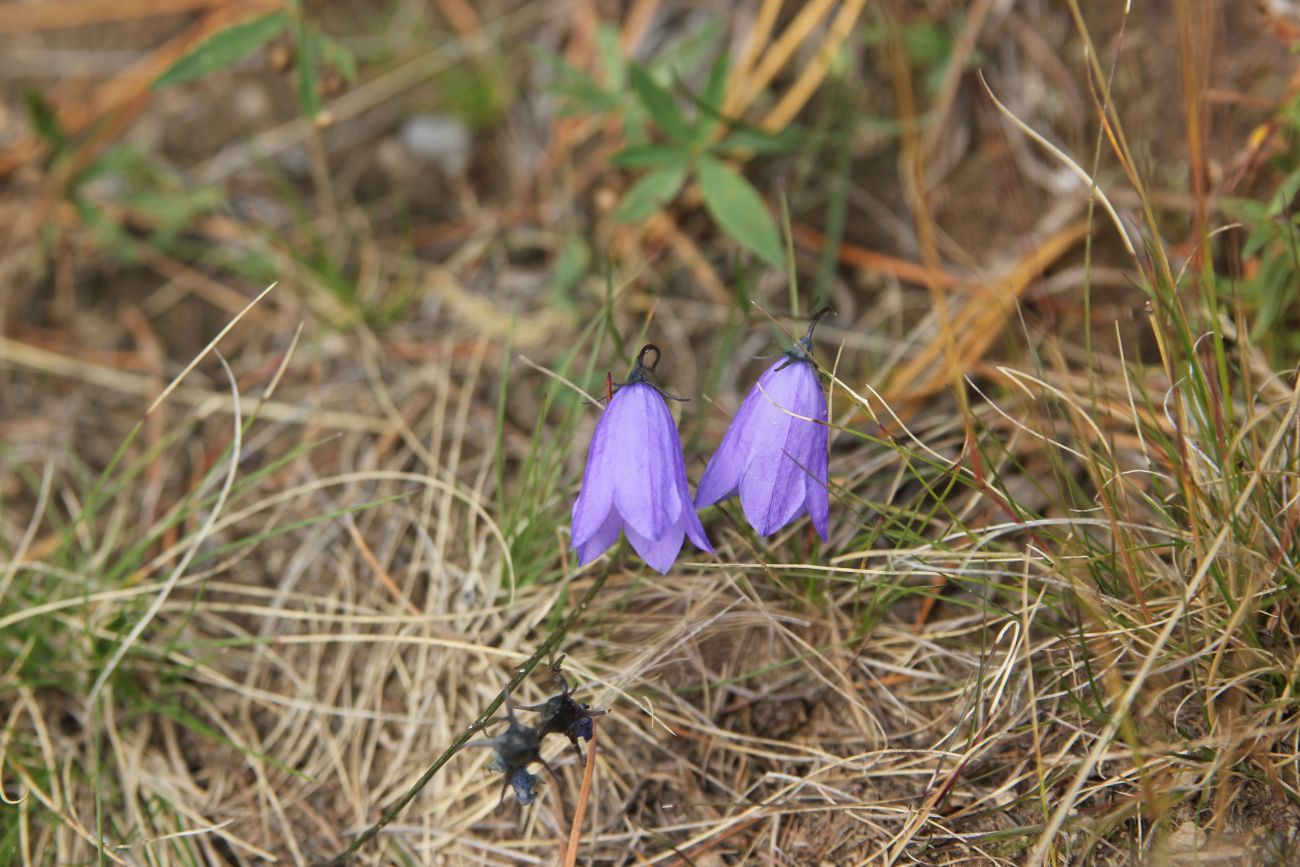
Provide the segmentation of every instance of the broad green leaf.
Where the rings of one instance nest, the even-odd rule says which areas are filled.
[[[288,20],[284,12],[278,11],[231,27],[221,31],[201,43],[191,52],[178,60],[154,82],[153,87],[159,89],[196,80],[216,71],[232,65],[279,36],[286,28]]]
[[[610,160],[612,165],[629,168],[646,168],[666,166],[674,166],[682,164],[685,158],[683,151],[677,147],[650,145],[640,145],[625,148],[612,156]]]
[[[679,143],[686,144],[692,140],[691,129],[681,111],[673,95],[656,83],[643,67],[634,64],[629,66],[630,80],[639,100],[656,123],[668,136]]]
[[[1300,191],[1300,169],[1295,169],[1282,182],[1271,198],[1273,205],[1273,213],[1279,216],[1291,210],[1293,200]]]
[[[686,178],[687,170],[685,159],[680,164],[658,168],[648,173],[636,182],[625,195],[614,215],[614,219],[621,222],[631,222],[640,220],[659,210],[676,196]]]
[[[495,67],[490,64],[476,64],[449,69],[440,75],[437,81],[447,108],[473,129],[490,128],[499,120],[505,110],[502,95],[505,85],[496,79]]]
[[[761,196],[750,183],[732,169],[712,157],[705,156],[700,159],[698,168],[701,192],[706,209],[725,233],[774,267],[784,267],[784,258],[780,238],[773,220]]]

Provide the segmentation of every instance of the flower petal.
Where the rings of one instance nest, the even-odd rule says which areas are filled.
[[[753,440],[751,424],[758,402],[766,403],[767,399],[755,385],[747,394],[729,425],[718,448],[711,457],[697,487],[695,502],[696,508],[702,508],[734,495],[738,490],[742,474],[751,452]]]
[[[675,529],[679,532],[684,529],[696,546],[710,553],[713,549],[701,524],[692,501],[681,446],[674,426],[672,433],[674,445],[671,451],[671,467],[673,478],[673,495],[681,506]]]
[[[805,362],[786,363],[783,359],[763,374],[756,385],[762,404],[756,405],[750,425],[754,444],[739,485],[742,507],[748,521],[761,536],[770,535],[792,521],[804,505],[806,472],[803,466],[810,457],[809,443],[811,435],[817,435],[819,427],[801,417],[816,411],[820,387],[814,367]]]
[[[804,505],[805,491],[803,481],[803,470],[782,452],[770,449],[757,450],[741,480],[740,493],[742,508],[747,520],[760,536],[769,536],[793,520]]]
[[[685,524],[685,532],[695,546],[703,551],[712,553],[714,550],[695,511],[691,508],[685,511],[683,517]]]
[[[571,538],[573,547],[579,547],[599,531],[613,508],[615,475],[614,464],[617,459],[615,438],[612,434],[614,417],[610,407],[606,408],[597,423],[589,448],[579,493],[573,507]]]
[[[578,551],[579,566],[585,565],[598,557],[611,547],[617,539],[624,526],[623,520],[616,510],[611,509],[602,525],[584,541],[580,543],[575,541],[571,546]]]
[[[680,525],[674,527],[658,538],[650,538],[642,535],[629,524],[625,528],[629,541],[634,549],[649,566],[664,574],[670,569],[682,547],[684,532]]]
[[[828,488],[828,462],[829,428],[818,425],[819,431],[817,437],[810,437],[810,453],[806,463],[807,473],[805,480],[805,499],[812,524],[823,541],[828,541],[829,495]],[[821,410],[819,414],[809,416],[825,420],[827,416],[824,397],[819,388],[818,393],[821,403]]]
[[[660,539],[678,524],[683,505],[676,493],[675,469],[683,466],[677,429],[663,397],[650,385],[638,382],[622,386],[610,403],[611,440],[615,447],[614,468],[614,503],[624,520],[630,536],[633,529],[645,539]]]

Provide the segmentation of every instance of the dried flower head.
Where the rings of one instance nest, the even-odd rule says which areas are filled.
[[[526,770],[529,764],[536,762],[546,765],[539,752],[541,736],[537,729],[521,724],[516,717],[507,686],[504,696],[508,724],[506,729],[498,735],[465,744],[467,748],[491,748],[494,752],[488,768],[493,772],[504,774],[501,799],[503,803],[508,789],[513,788],[520,804],[529,805],[535,800],[535,785],[538,778]]]
[[[770,535],[807,512],[823,541],[828,537],[828,450],[827,403],[811,353],[812,333],[819,319],[831,311],[824,309],[813,316],[806,335],[765,372],[747,394],[705,470],[696,492],[696,507],[701,508],[739,493],[745,518],[761,536]]]
[[[561,688],[561,692],[539,705],[525,706],[524,709],[541,712],[539,731],[542,736],[553,733],[565,735],[569,740],[581,764],[586,764],[578,740],[590,741],[594,733],[594,719],[604,715],[606,711],[593,711],[588,704],[578,702],[572,698],[572,690],[561,670],[561,660],[551,666],[551,673]]]
[[[613,545],[621,532],[625,532],[631,545],[648,565],[665,574],[681,549],[684,535],[703,551],[713,551],[692,505],[677,429],[662,393],[648,381],[647,372],[654,368],[644,361],[651,351],[658,361],[659,350],[651,344],[642,348],[627,381],[614,392],[597,424],[589,449],[581,487],[572,511],[572,547],[577,551],[580,565],[589,563]]]

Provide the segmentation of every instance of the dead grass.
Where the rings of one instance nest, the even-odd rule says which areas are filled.
[[[1266,198],[1288,165],[1285,10],[1256,11],[1230,29],[1226,4],[1172,3],[1173,11],[976,3],[959,22],[947,4],[758,2],[737,10],[668,3],[397,3],[381,17],[363,4],[307,5],[307,17],[360,58],[357,82],[323,81],[323,114],[305,120],[295,108],[290,37],[183,91],[152,92],[132,70],[165,69],[185,45],[275,4],[176,2],[163,11],[82,0],[59,15],[0,13],[0,36],[27,51],[86,50],[86,27],[129,46],[134,25],[171,28],[104,81],[64,82],[54,106],[71,143],[54,146],[21,117],[22,79],[6,75],[0,129],[1,213],[13,213],[0,271],[0,539],[0,859],[17,864],[246,864],[326,862],[360,840],[358,863],[701,864],[1284,864],[1300,835],[1295,587],[1300,386],[1240,287],[1255,258],[1235,254],[1222,201]],[[662,378],[686,403],[680,424],[693,479],[724,427],[791,306],[811,309],[817,285],[840,314],[818,333],[832,401],[832,540],[822,546],[803,524],[757,540],[733,502],[703,513],[717,554],[687,553],[668,576],[649,575],[624,547],[579,571],[567,549],[567,519],[600,391],[642,333],[663,348]],[[712,19],[735,60],[723,102],[732,117],[777,132],[796,120],[812,133],[794,153],[736,160],[773,204],[789,203],[801,294],[746,260],[705,215],[696,189],[639,224],[609,219],[629,179],[607,163],[623,139],[618,112],[561,117],[523,48],[547,48],[601,80],[603,51],[650,59]],[[543,753],[557,772],[532,808],[504,805],[485,750],[452,753],[513,678],[519,705],[550,694],[544,665],[561,652],[584,701],[605,709],[589,776],[559,738]],[[413,158],[400,123],[480,86],[489,105],[462,173]],[[152,199],[115,193],[139,168],[111,169],[99,187],[74,181],[124,137],[145,153],[173,203],[210,184],[223,198],[172,236]],[[187,107],[198,93],[251,107],[245,135]],[[935,25],[948,34],[944,57],[930,56]]]

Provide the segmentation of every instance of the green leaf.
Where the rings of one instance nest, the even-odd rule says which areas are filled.
[[[121,222],[106,215],[97,205],[79,196],[75,196],[72,201],[82,224],[91,230],[102,249],[110,251],[124,264],[134,264],[137,258],[134,245],[134,240]]]
[[[730,56],[724,52],[718,58],[711,69],[701,97],[703,104],[716,112],[720,112],[725,94],[725,89],[729,78],[730,64]]]
[[[693,137],[691,129],[672,95],[653,80],[643,67],[634,64],[629,66],[630,81],[642,105],[660,128],[672,139],[683,144],[689,144]]]
[[[699,176],[701,192],[706,209],[725,233],[774,267],[783,267],[784,259],[780,238],[775,225],[761,196],[748,181],[723,163],[711,157],[705,156],[699,160]]]
[[[724,152],[741,151],[754,154],[775,154],[786,153],[796,150],[802,142],[803,132],[797,127],[789,126],[779,132],[770,134],[755,128],[743,128],[734,130],[716,145],[716,149]]]
[[[129,193],[122,197],[122,203],[138,213],[153,227],[152,240],[156,246],[166,249],[201,216],[220,208],[225,200],[221,191],[213,187],[199,187],[191,190],[145,190]]]
[[[550,69],[552,80],[544,86],[545,91],[556,95],[563,103],[560,110],[561,117],[591,113],[600,113],[613,110],[616,106],[615,98],[590,75],[568,64],[562,56],[536,48],[532,54]]]
[[[27,88],[24,92],[24,98],[32,127],[52,148],[57,150],[62,148],[66,141],[66,137],[58,122],[56,113],[45,98],[43,94],[34,88]]]
[[[932,22],[922,22],[906,28],[903,35],[905,51],[917,67],[928,67],[945,63],[951,54],[953,47],[953,36],[949,31]]]
[[[302,115],[311,122],[321,113],[321,103],[317,85],[319,77],[317,66],[317,59],[319,51],[319,35],[303,16],[299,16],[295,30],[297,54],[299,104]]]
[[[724,52],[718,58],[712,67],[699,101],[699,110],[696,131],[696,141],[707,142],[722,119],[722,110],[730,68],[730,56]]]
[[[722,18],[713,16],[704,26],[696,28],[684,28],[681,37],[670,42],[657,52],[654,60],[648,63],[650,74],[660,81],[689,80],[705,63],[722,31]]]
[[[336,70],[344,81],[349,85],[354,83],[357,75],[357,63],[354,55],[349,49],[327,35],[321,34],[319,38],[319,46],[322,59]]]
[[[614,215],[614,219],[621,222],[631,222],[640,220],[659,210],[676,196],[686,178],[687,168],[684,158],[679,164],[661,167],[648,173],[635,183],[624,197]]]
[[[681,165],[684,161],[684,154],[681,149],[669,146],[645,145],[626,147],[612,156],[610,160],[612,165],[628,168],[646,168]]]
[[[626,83],[626,68],[621,43],[621,36],[618,29],[604,21],[597,25],[595,36],[595,43],[597,60],[606,85],[610,91],[621,91]]]
[[[200,79],[211,73],[232,65],[279,36],[286,28],[288,18],[282,10],[224,29],[201,43],[191,52],[178,60],[152,84],[155,90]]]

